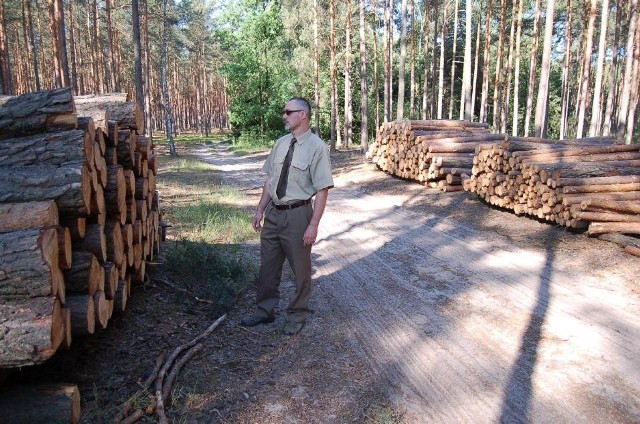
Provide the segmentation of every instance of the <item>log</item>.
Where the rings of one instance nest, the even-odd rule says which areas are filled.
[[[51,199],[55,200],[59,210],[62,213],[83,214],[89,210],[91,195],[91,186],[90,173],[86,165],[80,162],[75,162],[62,166],[43,165],[33,166],[2,168],[0,175],[0,202],[17,202],[40,201]]]
[[[118,288],[117,288],[114,300],[115,302],[115,311],[124,312],[126,308],[129,294],[128,280],[120,279],[118,282]]]
[[[638,234],[640,234],[640,222],[592,222],[589,224],[588,231],[589,235],[594,235],[606,233]]]
[[[8,138],[0,140],[0,166],[4,167],[9,166],[52,165],[58,166],[72,162],[84,162],[91,169],[93,165],[93,141],[88,131],[81,130],[62,131],[42,133],[18,138]]]
[[[62,343],[65,333],[65,321],[60,300],[52,295],[27,299],[9,299],[3,298],[0,304],[0,323],[2,323],[2,331],[0,331],[0,368],[16,368],[41,364],[51,357]],[[4,423],[5,416],[0,414]]]
[[[73,129],[77,127],[77,118],[75,114],[74,101],[70,88],[61,88],[52,90],[29,93],[18,96],[1,96],[0,101],[0,138],[6,138],[43,132],[49,129]]]
[[[591,198],[583,200],[580,204],[582,210],[590,210],[594,208],[616,211],[621,213],[634,214],[640,214],[640,202],[636,201],[628,201],[602,200]]]
[[[125,175],[122,167],[118,165],[107,167],[108,173],[107,184],[105,188],[105,197],[107,216],[116,219],[122,224],[126,224],[127,214],[127,206],[126,197],[127,191]]]
[[[144,134],[144,118],[141,108],[134,102],[106,102],[105,107],[109,114],[110,118],[118,123],[119,128],[133,130],[140,134]]]
[[[109,303],[107,300],[103,291],[97,291],[93,296],[96,323],[99,324],[102,329],[106,329],[107,327],[110,316],[111,316]]]
[[[111,120],[109,121],[108,122],[108,128],[106,140],[107,141],[107,145],[113,147],[117,146],[118,142],[118,132],[120,129],[117,121]]]
[[[70,269],[71,265],[72,257],[72,244],[71,233],[69,229],[65,227],[59,226],[54,226],[57,232],[58,238],[58,261],[59,269],[64,271]]]
[[[134,169],[134,162],[135,140],[133,132],[129,130],[121,130],[118,134],[118,145],[115,147],[117,156],[117,163],[123,166],[124,169]]]
[[[0,234],[0,290],[0,295],[4,298],[24,298],[44,296],[58,296],[63,302],[65,292],[63,276],[58,267],[58,237],[55,227],[42,230],[37,229],[21,230]]]
[[[580,203],[584,200],[609,201],[621,201],[640,200],[640,191],[631,191],[629,192],[616,192],[594,193],[561,194],[558,199],[563,201],[561,202],[565,205]]]
[[[107,129],[108,121],[110,118],[108,113],[106,109],[99,104],[87,103],[78,103],[78,97],[75,98],[75,103],[78,116],[86,117],[91,118],[97,131],[106,131]]]
[[[81,397],[77,386],[73,384],[59,383],[61,384],[44,384],[24,386],[14,386],[4,390],[0,399],[0,415],[4,424],[18,424],[27,423],[34,424],[67,423],[76,424],[80,422],[81,410]]]
[[[629,245],[624,248],[624,251],[629,254],[639,257],[640,257],[640,248],[637,248],[639,247]]]
[[[103,266],[105,278],[104,288],[105,298],[108,300],[113,300],[117,289],[119,277],[119,271],[117,267],[111,262],[106,262]]]
[[[611,212],[602,212],[580,211],[573,211],[571,215],[573,218],[592,222],[596,221],[605,222],[628,223],[640,223],[640,215],[634,215],[621,213]]]
[[[64,276],[67,293],[78,294],[84,294],[93,295],[96,291],[104,289],[106,276],[104,270],[93,253],[77,250],[73,252],[72,266],[70,270],[64,272]]]
[[[122,231],[120,222],[112,219],[108,219],[105,228],[105,233],[107,244],[107,260],[114,263],[118,268],[124,263],[124,243],[122,237]]]
[[[63,215],[60,219],[60,224],[70,230],[73,241],[80,240],[85,237],[86,231],[86,217],[82,216],[67,215]]]
[[[101,264],[107,260],[107,253],[106,238],[103,226],[98,224],[88,224],[85,237],[81,240],[77,241],[74,247],[77,250],[81,250],[93,253]]]
[[[640,183],[624,183],[622,184],[588,184],[576,186],[565,186],[562,188],[563,192],[567,194],[578,193],[588,193],[611,192],[621,192],[640,191]]]
[[[10,232],[18,230],[40,228],[58,225],[59,219],[58,208],[53,200],[47,200],[45,201],[37,201],[18,203],[4,203],[0,204],[0,233]]]
[[[131,101],[131,96],[126,92],[111,92],[109,93],[93,94],[79,95],[74,97],[76,105],[83,104],[101,104],[109,102],[127,102]]]
[[[581,178],[604,177],[619,176],[638,175],[638,168],[640,165],[640,161],[624,161],[618,162],[617,162],[566,164],[556,165],[546,165],[545,168],[551,172],[552,179],[559,180],[566,178]]]
[[[617,176],[599,177],[575,178],[561,178],[556,182],[560,186],[566,186],[592,184],[613,184],[636,183],[640,183],[640,170],[638,170],[638,175]]]
[[[68,297],[65,306],[70,310],[71,316],[71,327],[73,335],[84,335],[93,334],[95,331],[96,316],[95,315],[95,308],[93,296],[87,295],[73,295]]]

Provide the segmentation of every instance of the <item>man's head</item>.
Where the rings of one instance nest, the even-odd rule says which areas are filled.
[[[294,97],[288,101],[283,112],[283,119],[285,123],[285,129],[289,130],[296,136],[304,133],[310,128],[311,110],[311,106],[307,100],[301,97]]]

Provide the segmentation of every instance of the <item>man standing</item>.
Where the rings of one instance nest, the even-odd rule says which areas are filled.
[[[291,132],[277,140],[262,169],[267,175],[260,200],[252,221],[253,228],[261,233],[261,263],[258,280],[255,312],[241,320],[241,325],[249,326],[273,322],[275,318],[275,309],[280,299],[280,286],[283,264],[286,257],[295,275],[296,285],[295,293],[287,308],[287,320],[283,330],[285,335],[294,335],[302,329],[310,312],[309,301],[312,286],[311,271],[311,248],[317,237],[319,224],[325,208],[329,189],[333,187],[329,154],[324,142],[310,131],[311,108],[307,99],[296,97],[287,102],[283,115],[285,129]]]

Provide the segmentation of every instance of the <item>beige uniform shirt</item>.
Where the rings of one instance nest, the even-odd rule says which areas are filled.
[[[292,136],[291,134],[286,135],[277,140],[262,169],[271,180],[270,195],[275,204],[288,204],[309,199],[320,190],[333,187],[332,171],[329,154],[326,144],[316,135],[309,130],[297,138],[289,172],[286,195],[281,199],[277,199],[276,190],[284,160],[287,154]]]

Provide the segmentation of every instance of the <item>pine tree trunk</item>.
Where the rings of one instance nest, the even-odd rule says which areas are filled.
[[[430,43],[429,30],[430,2],[425,2],[424,17],[423,21],[424,29],[424,60],[425,64],[423,70],[422,114],[421,115],[423,120],[425,120],[432,115],[429,108],[430,103],[428,94],[429,90],[429,81],[428,74],[429,66],[426,65],[429,63],[429,49]]]
[[[537,65],[539,50],[539,42],[541,7],[540,0],[535,0],[534,17],[534,22],[532,38],[532,45],[530,59],[530,64],[528,84],[527,100],[525,113],[524,130],[524,135],[525,137],[529,136],[531,118],[533,109],[534,90],[536,86],[535,84],[537,69]]]
[[[361,82],[360,86],[361,96],[361,127],[360,148],[362,153],[366,153],[368,150],[368,98],[367,69],[366,62],[367,58],[366,51],[365,15],[364,0],[359,0],[359,12],[360,58],[360,74]]]
[[[623,9],[620,4],[616,4],[616,11],[614,37],[613,46],[612,44],[611,51],[612,59],[608,74],[608,91],[604,116],[602,135],[607,137],[611,133],[614,109],[615,109],[614,100],[616,96],[617,87],[616,83],[618,74],[618,48],[620,36],[620,29]]]
[[[600,134],[601,129],[602,111],[602,89],[604,66],[604,60],[606,45],[609,2],[608,0],[602,0],[602,9],[601,16],[600,35],[598,51],[598,56],[594,89],[591,114],[591,122],[589,132],[589,137],[594,137]]]
[[[491,36],[492,10],[492,0],[488,0],[486,11],[486,13],[484,47],[483,62],[483,77],[481,95],[481,100],[479,120],[481,122],[487,122],[488,114],[488,95],[489,89],[490,67],[491,63],[490,58]]]
[[[522,27],[523,7],[524,0],[518,0],[518,7],[516,36],[515,47],[515,61],[514,76],[513,99],[512,133],[513,137],[518,135],[519,105],[520,77],[521,46]]]
[[[401,7],[401,24],[402,26],[400,38],[400,53],[398,67],[398,87],[397,106],[396,119],[401,121],[404,117],[405,78],[405,68],[407,44],[407,0],[402,0]]]
[[[630,0],[629,3],[630,10],[629,17],[630,15],[628,30],[627,40],[625,52],[626,52],[625,69],[623,75],[623,82],[620,101],[618,110],[617,123],[617,128],[618,134],[623,135],[626,127],[629,110],[629,106],[631,99],[631,87],[633,75],[633,58],[634,40],[637,22],[638,6],[638,0]],[[630,140],[631,134],[628,134]]]
[[[352,105],[351,68],[352,49],[351,40],[352,18],[352,6],[353,0],[346,0],[346,12],[345,43],[344,81],[344,145],[347,149],[352,143],[352,126],[353,116]]]
[[[560,127],[560,132],[559,137],[561,141],[565,138],[567,131],[569,110],[570,94],[570,78],[571,56],[571,49],[567,48],[565,51],[565,55],[563,63],[562,80],[562,89]],[[565,36],[567,40],[567,46],[571,46],[572,42],[572,34],[571,30],[572,26],[571,0],[567,0],[567,13],[565,29]]]
[[[502,124],[501,120],[502,114],[502,110],[504,106],[502,98],[504,87],[503,71],[504,67],[503,60],[503,54],[505,34],[507,5],[507,0],[501,0],[500,24],[499,29],[496,62],[494,76],[493,117],[493,126],[495,131],[502,131]]]
[[[593,37],[597,7],[597,0],[590,0],[590,5],[588,15],[588,24],[585,36],[585,44],[583,54],[582,70],[579,87],[578,110],[577,119],[576,138],[583,138],[586,116],[586,110],[589,94],[590,73],[591,67],[591,60],[593,49]],[[599,101],[594,98],[594,102]]]
[[[549,84],[551,63],[551,52],[553,33],[553,20],[555,0],[548,0],[547,4],[545,28],[545,33],[539,87],[537,99],[535,121],[535,136],[545,138],[547,133],[548,117]]]
[[[335,27],[335,0],[329,0],[330,18],[330,69],[331,91],[331,97],[330,101],[331,105],[330,128],[330,149],[333,153],[336,149],[337,137],[336,131],[337,127],[336,119],[337,120],[338,109],[337,104],[338,100],[337,95],[337,77],[336,54]]]
[[[457,57],[457,46],[459,14],[459,0],[454,0],[454,30],[452,44],[451,68],[450,75],[449,107],[448,119],[453,119],[454,98],[455,86],[455,76]]]

